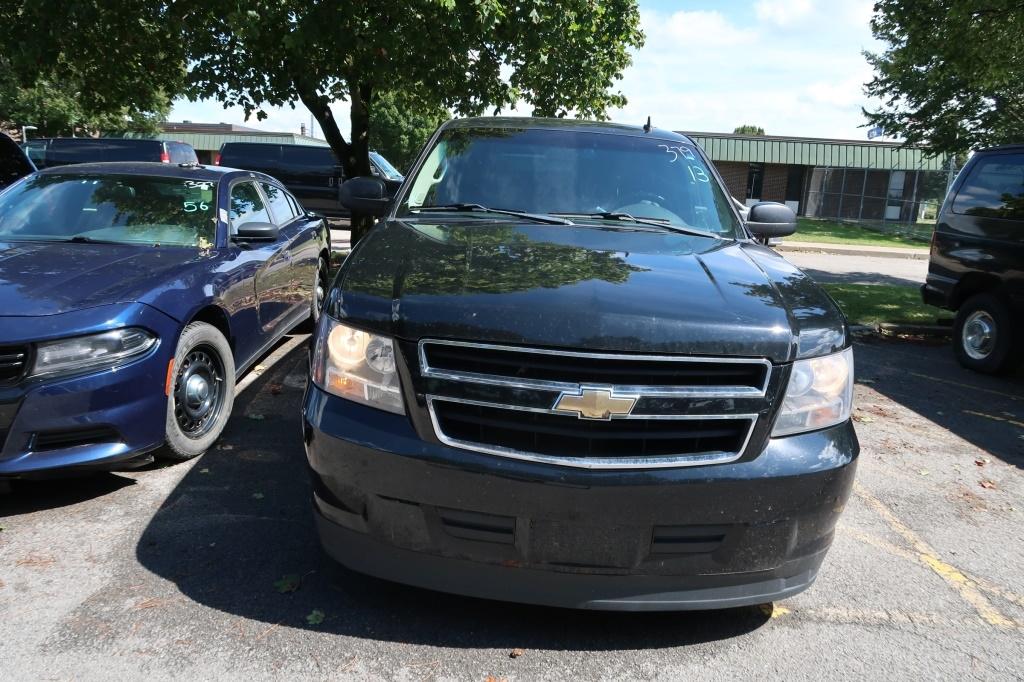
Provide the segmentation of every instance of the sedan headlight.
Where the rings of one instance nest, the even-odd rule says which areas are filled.
[[[391,338],[369,333],[343,324],[325,315],[321,320],[314,349],[312,375],[314,383],[323,390],[334,395],[397,414],[405,413],[396,366],[396,358],[394,344]]]
[[[42,343],[38,344],[31,373],[34,376],[83,372],[112,367],[122,363],[149,350],[156,342],[156,337],[144,330],[136,328],[124,328],[106,332]]]
[[[783,404],[773,430],[773,437],[783,436],[825,428],[841,423],[850,418],[852,404],[854,367],[852,348],[831,355],[794,362]]]

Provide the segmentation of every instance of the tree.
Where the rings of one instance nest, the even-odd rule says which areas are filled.
[[[370,146],[380,153],[405,174],[426,141],[439,125],[450,118],[450,113],[445,107],[435,104],[427,104],[407,93],[393,92],[384,92],[378,96],[372,109],[369,130]]]
[[[762,127],[751,124],[744,124],[734,128],[734,134],[743,135],[764,136],[765,132]]]
[[[379,93],[413,91],[427,104],[448,108],[461,115],[474,115],[522,103],[539,115],[604,117],[608,108],[622,106],[626,99],[611,88],[630,61],[629,49],[643,45],[636,0],[324,0],[315,3],[308,0],[104,0],[8,0],[0,6],[0,53],[10,57],[22,75],[42,65],[66,67],[70,58],[83,65],[96,97],[125,104],[133,100],[131,89],[147,77],[160,87],[180,81],[178,72],[188,64],[188,86],[184,91],[191,99],[215,98],[264,119],[263,107],[303,103],[316,118],[329,144],[351,173],[367,175],[371,112]],[[340,99],[350,102],[351,136],[345,140],[329,106]],[[369,219],[353,216],[353,242],[369,227]]]
[[[32,84],[26,87],[20,84],[10,71],[0,65],[0,127],[16,128],[22,125],[36,125],[36,136],[88,135],[101,133],[115,135],[131,132],[154,133],[159,132],[159,125],[170,111],[170,101],[165,94],[156,91],[148,105],[150,110],[142,111],[125,106],[103,106],[98,109],[87,107],[80,94],[85,87],[76,79],[39,76]]]
[[[900,0],[878,0],[871,24],[875,37],[889,45],[882,53],[865,53],[876,73],[865,89],[866,93],[883,101],[879,109],[864,112],[871,125],[882,127],[887,134],[904,138],[908,144],[921,144],[934,153],[964,153],[971,149],[1024,139],[1024,60],[1021,56],[1024,45],[1024,6],[1017,0]]]

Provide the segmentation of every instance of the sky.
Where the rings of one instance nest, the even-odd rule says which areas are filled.
[[[872,73],[861,51],[879,51],[883,46],[872,39],[869,24],[874,0],[639,0],[646,44],[633,54],[633,63],[617,86],[628,98],[626,107],[609,112],[613,121],[640,124],[650,116],[655,127],[700,132],[731,132],[736,126],[747,123],[762,126],[767,134],[862,139],[867,135],[861,108],[875,105],[862,92]],[[240,108],[225,109],[218,101],[176,101],[169,120],[236,123],[264,130],[298,132],[301,123],[310,124],[309,112],[302,106],[266,109],[266,121],[246,120]],[[333,107],[339,123],[348,121],[348,106],[341,101]],[[506,113],[528,115],[529,108]]]

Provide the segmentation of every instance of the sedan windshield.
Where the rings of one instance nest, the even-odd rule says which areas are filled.
[[[176,178],[128,175],[40,174],[29,178],[0,196],[0,241],[66,241],[134,243],[157,245],[206,246],[214,244],[216,230],[216,182]]]
[[[456,128],[443,133],[428,154],[397,214],[407,217],[430,207],[477,205],[488,208],[573,217],[573,222],[600,221],[626,226],[635,218],[635,224],[675,226],[733,238],[739,232],[736,218],[721,187],[697,150],[691,144],[654,137],[552,129]]]

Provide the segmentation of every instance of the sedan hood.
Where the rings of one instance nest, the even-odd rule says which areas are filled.
[[[202,256],[196,248],[160,247],[134,245],[27,242],[0,242],[0,316],[36,316],[57,314],[112,303],[143,301],[161,286],[172,287],[175,273],[186,268]]]
[[[379,225],[364,239],[345,264],[328,312],[351,323],[409,340],[431,337],[573,349],[764,357],[780,362],[841,349],[845,344],[845,321],[829,297],[809,278],[772,251],[752,243],[721,240],[626,226],[548,225],[486,222],[416,223],[393,220]]]

